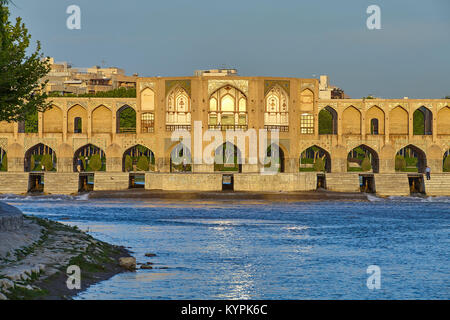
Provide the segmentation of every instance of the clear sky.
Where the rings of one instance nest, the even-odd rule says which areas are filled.
[[[311,78],[323,74],[329,74],[331,84],[341,87],[353,98],[360,98],[369,94],[384,98],[440,98],[450,94],[450,0],[247,0],[157,0],[13,0],[17,6],[11,8],[13,16],[20,15],[34,38],[41,41],[45,55],[55,57],[56,61],[68,61],[79,68],[101,65],[124,68],[128,74],[137,73],[142,76],[192,76],[194,70],[218,67],[235,67],[242,76],[278,76]],[[373,4],[381,6],[381,30],[367,30],[367,7]],[[81,30],[68,30],[66,8],[73,4],[81,7]]]

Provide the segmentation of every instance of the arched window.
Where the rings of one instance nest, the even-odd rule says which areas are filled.
[[[373,135],[378,135],[379,133],[379,120],[375,118],[373,119],[371,119],[370,126],[370,133]]]
[[[190,99],[187,93],[184,89],[180,87],[175,87],[167,97],[166,120],[166,131],[174,131],[178,129],[183,129],[190,130],[191,126]]]
[[[332,108],[328,106],[324,108],[319,112],[319,120],[318,118],[319,124],[319,134],[337,134],[337,112]]]
[[[242,130],[246,130],[248,126],[247,117],[247,97],[239,90],[231,86],[226,86],[216,91],[210,96],[209,105],[209,121],[208,123],[209,129],[224,130]]]
[[[431,135],[432,133],[432,112],[427,108],[423,106],[419,108],[413,113],[413,134],[416,135]]]
[[[116,127],[117,133],[136,133],[136,114],[135,110],[131,107],[127,105],[123,105],[117,112],[116,121]]]
[[[74,133],[82,133],[82,119],[81,117],[78,117],[74,118]]]
[[[282,88],[278,86],[274,86],[266,95],[265,102],[265,107],[264,124],[266,129],[277,129],[281,131],[288,131],[289,125],[288,103],[289,99],[286,93]]]

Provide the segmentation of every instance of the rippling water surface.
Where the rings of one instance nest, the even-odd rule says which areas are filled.
[[[335,201],[315,202],[203,201],[180,201],[109,199],[96,199],[88,200],[88,196],[70,197],[30,197],[22,198],[7,196],[0,199],[18,207],[25,213],[79,226],[83,230],[87,230],[95,237],[114,244],[130,247],[138,262],[154,262],[154,269],[121,274],[91,287],[79,295],[77,299],[446,299],[450,298],[449,261],[450,198],[431,199],[395,198],[387,200],[371,197],[369,202],[341,202]],[[366,285],[368,275],[366,271],[369,265],[378,265],[381,269],[381,290],[369,290]],[[155,258],[145,258],[147,252],[157,253]]]

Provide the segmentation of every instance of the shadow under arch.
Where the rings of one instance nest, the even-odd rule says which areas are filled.
[[[24,161],[24,172],[43,171],[56,171],[57,158],[55,153],[52,148],[44,144],[40,143],[28,149],[25,154]]]
[[[352,149],[348,154],[347,159],[347,172],[358,171],[362,172],[367,171],[371,171],[374,173],[379,173],[379,155],[375,150],[364,144],[362,144]],[[366,157],[370,163],[370,169],[364,168],[369,166],[365,161]]]
[[[142,145],[138,144],[131,147],[124,152],[122,162],[122,168],[123,172],[138,171],[155,171],[155,156],[152,150]]]
[[[170,154],[170,172],[192,172],[192,161],[190,149],[182,142],[181,142],[174,146]]]
[[[329,106],[324,107],[319,113],[318,117],[319,129],[319,134],[337,134],[338,122],[338,116],[336,110]]]
[[[328,151],[316,145],[307,148],[300,154],[299,163],[299,171],[318,171],[331,172],[331,157]]]
[[[427,163],[426,153],[422,150],[414,145],[410,144],[398,150],[395,159],[395,170],[402,172],[413,172],[424,173]]]
[[[225,142],[215,150],[214,167],[214,171],[231,171],[241,173],[242,171],[242,160],[241,153],[237,146],[230,142]]]
[[[415,110],[413,114],[413,134],[416,135],[432,135],[432,129],[433,115],[431,111],[427,108],[425,106],[421,106],[421,107]]]
[[[85,172],[102,171],[106,171],[106,155],[104,151],[100,148],[92,144],[88,144],[81,147],[75,151],[73,161],[73,166],[74,172],[85,171]]]
[[[450,172],[450,149],[447,149],[443,156],[443,172]]]
[[[285,171],[285,154],[283,150],[278,144],[274,143],[270,144],[267,149],[265,162],[264,167],[264,171],[267,172],[273,172],[284,173]]]

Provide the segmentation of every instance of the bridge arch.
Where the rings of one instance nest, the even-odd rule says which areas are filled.
[[[233,171],[241,173],[242,171],[242,161],[241,152],[237,146],[230,142],[225,142],[215,150],[214,165],[214,171]]]
[[[328,151],[316,145],[307,148],[301,152],[299,159],[299,171],[316,171],[331,172],[331,157]]]
[[[40,143],[28,149],[25,154],[24,161],[24,168],[25,172],[40,171],[56,171],[57,163],[57,159],[56,154],[53,149],[46,145],[41,143]]]
[[[74,172],[78,172],[78,169],[81,171],[93,172],[94,171],[106,171],[106,155],[104,151],[100,148],[92,144],[86,144],[75,151],[73,161],[74,168]],[[78,159],[81,161],[81,166],[79,163]],[[79,164],[81,168],[78,168]]]
[[[424,106],[421,106],[421,107],[415,110],[413,114],[413,134],[416,135],[432,135],[433,119],[433,114],[429,109]]]
[[[134,171],[155,171],[155,156],[152,150],[142,145],[138,144],[128,149],[124,153],[122,162],[123,166],[122,170],[125,172]]]
[[[373,149],[365,144],[362,144],[354,148],[348,153],[347,160],[347,172],[356,171],[371,171],[374,173],[379,173],[379,157],[377,152]]]
[[[281,145],[274,143],[273,143],[267,147],[264,169],[267,172],[275,172],[284,173],[285,171],[285,158],[286,154],[285,151]]]
[[[443,156],[443,172],[450,172],[450,148],[448,149],[447,149]]]
[[[170,172],[192,172],[192,161],[190,148],[186,146],[183,142],[180,142],[174,146],[170,153]]]
[[[421,149],[415,145],[409,144],[398,151],[395,158],[395,170],[403,172],[414,172],[423,173],[427,164],[427,160],[426,153]]]

